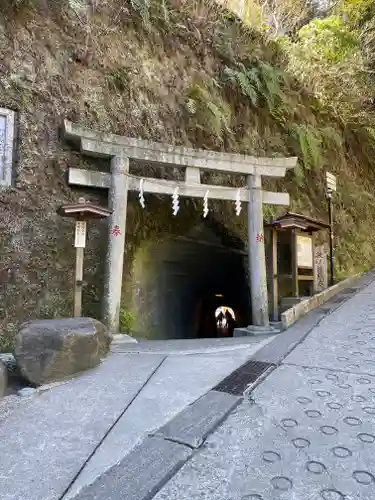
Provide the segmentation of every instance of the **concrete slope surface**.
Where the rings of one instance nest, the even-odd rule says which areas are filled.
[[[154,356],[116,355],[117,359],[112,362],[108,358],[102,365],[80,377],[53,389],[29,398],[20,405],[15,407],[0,424],[0,496],[2,500],[54,500],[59,498],[111,426],[147,381],[163,360],[163,356]]]
[[[281,499],[366,500],[374,497],[375,387],[373,362],[375,358],[375,285],[371,274],[362,281],[363,290],[351,297],[347,293],[306,317],[288,331],[278,336],[196,341],[142,342],[135,344],[118,343],[102,365],[76,379],[25,399],[10,397],[0,401],[0,492],[2,500],[100,500],[201,499],[256,500]],[[248,360],[255,366],[278,367],[243,400],[226,381],[222,388],[218,383]]]
[[[126,352],[114,352],[98,367],[66,383],[24,399],[14,397],[4,398],[0,403],[0,500],[57,500],[69,498],[121,460],[150,433],[162,426],[188,405],[200,397],[229,373],[245,362],[255,351],[269,342],[272,338],[259,338],[243,343],[242,347],[228,352],[213,349],[212,354],[201,354],[198,348],[197,353],[184,356],[163,354],[156,351],[144,353]]]
[[[159,500],[371,500],[375,497],[375,283],[371,283],[320,322],[307,337],[230,415],[218,429],[208,437],[205,443],[161,489],[153,498]]]
[[[250,348],[246,343],[243,349],[233,352],[208,355],[168,356],[132,404],[113,428],[104,441],[87,463],[63,499],[70,500],[85,486],[95,481],[97,477],[116,464],[128,454],[137,443],[146,438],[148,434],[162,426],[187,406],[196,400],[222,379],[226,375],[234,370],[248,359],[256,350],[264,345],[266,341],[254,343]]]

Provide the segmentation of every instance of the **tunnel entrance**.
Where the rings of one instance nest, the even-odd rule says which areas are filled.
[[[220,224],[213,222],[205,222],[195,228],[188,234],[152,246],[148,251],[150,257],[144,267],[152,262],[153,272],[139,283],[141,289],[138,293],[143,306],[137,315],[143,323],[142,330],[148,332],[147,338],[170,339],[212,338],[222,336],[231,336],[235,326],[246,326],[251,323],[249,290],[246,276],[247,256],[241,240],[231,237]],[[224,317],[228,308],[233,311],[235,322],[228,317],[219,326],[217,315],[218,308],[224,308]]]
[[[233,332],[235,327],[237,326],[236,321],[236,316],[232,308],[225,306],[221,306],[216,309],[215,313],[217,336],[220,337],[229,337],[233,336]]]

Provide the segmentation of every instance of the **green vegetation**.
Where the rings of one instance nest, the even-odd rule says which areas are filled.
[[[136,317],[135,313],[127,311],[121,309],[120,314],[120,333],[124,333],[129,335],[131,334],[134,327],[134,325],[136,321]]]
[[[130,81],[129,74],[124,68],[117,68],[109,71],[106,77],[107,82],[109,90],[113,92],[125,92],[129,86]]]
[[[244,63],[239,63],[239,69],[233,69],[229,67],[225,67],[223,73],[223,81],[235,90],[239,90],[243,96],[247,98],[252,106],[266,106],[271,111],[285,100],[285,95],[282,90],[285,85],[285,75],[276,68],[265,62],[260,61],[250,67],[245,67]]]
[[[8,353],[12,352],[13,348],[13,341],[10,337],[0,336],[0,353]]]
[[[230,134],[230,107],[222,99],[214,87],[217,81],[200,83],[195,82],[186,89],[186,108],[189,114],[195,117],[195,121],[194,126],[201,130],[210,129],[221,142],[223,132]]]
[[[306,2],[284,0],[271,7],[278,25],[291,35],[276,36],[269,27],[265,28],[265,19],[259,8],[255,28],[244,25],[234,16],[207,1],[184,2],[185,9],[189,12],[189,24],[180,24],[172,4],[168,4],[169,28],[163,27],[163,39],[171,32],[184,36],[184,29],[189,30],[192,38],[198,30],[200,39],[210,37],[206,44],[215,62],[205,74],[192,72],[191,81],[186,83],[184,102],[194,143],[208,147],[218,147],[251,154],[287,154],[299,156],[299,166],[293,174],[288,187],[294,199],[294,207],[325,220],[326,212],[324,197],[324,170],[328,169],[338,175],[339,192],[336,197],[337,210],[336,217],[338,245],[337,252],[337,272],[342,275],[358,270],[364,270],[374,264],[375,258],[371,246],[362,239],[363,230],[372,241],[370,221],[375,219],[375,206],[370,195],[375,175],[375,117],[374,113],[375,89],[372,69],[375,59],[375,6],[371,0],[339,0],[324,19],[315,19],[312,9],[306,9]],[[356,250],[360,240],[363,251]],[[367,221],[362,218],[365,212]]]
[[[299,167],[281,182],[265,181],[265,187],[288,189],[292,199],[292,209],[326,221],[327,210],[324,194],[324,170],[328,169],[338,176],[338,192],[335,198],[335,211],[337,246],[336,258],[337,273],[342,276],[367,269],[375,263],[375,204],[373,197],[375,174],[375,127],[374,104],[375,38],[374,3],[369,0],[339,0],[324,19],[314,19],[314,13],[304,0],[257,1],[249,0],[246,4],[249,24],[243,23],[233,14],[212,0],[117,0],[86,3],[65,0],[61,3],[63,14],[58,16],[44,11],[39,22],[52,18],[47,27],[59,42],[60,59],[43,45],[40,51],[50,64],[37,64],[39,71],[32,83],[21,88],[22,68],[11,69],[20,79],[10,83],[9,92],[14,92],[9,100],[22,108],[33,105],[39,98],[57,114],[65,113],[85,125],[111,132],[194,147],[231,151],[245,154],[299,156]],[[192,221],[190,212],[182,222],[183,209],[177,222],[169,218],[170,206],[158,200],[152,217],[144,216],[136,207],[131,215],[132,231],[128,243],[132,251],[151,237],[162,237]],[[245,230],[245,217],[233,220],[233,206],[217,215],[243,237]],[[13,5],[34,5],[28,15],[35,25],[39,4],[49,4],[35,0],[13,0]],[[16,9],[13,17],[21,24],[27,14]],[[85,55],[75,60],[72,55],[72,47],[79,47]],[[275,216],[274,207],[266,207],[266,216]],[[267,25],[270,13],[274,14],[275,21],[272,26]],[[45,39],[39,35],[36,45],[46,44]],[[124,328],[129,329],[129,318],[124,318]],[[31,47],[32,39],[20,47]],[[0,1],[0,9],[10,2]]]

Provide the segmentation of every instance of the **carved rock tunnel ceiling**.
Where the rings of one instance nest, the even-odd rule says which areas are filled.
[[[240,241],[229,239],[220,225],[206,222],[198,226],[188,235],[160,243],[153,244],[147,251],[148,256],[138,268],[138,276],[135,276],[138,288],[136,296],[138,327],[142,332],[141,336],[162,339],[212,337],[217,336],[215,313],[217,307],[224,305],[232,308],[235,313],[238,326],[245,326],[251,322],[249,315],[250,301],[246,275],[247,256]]]

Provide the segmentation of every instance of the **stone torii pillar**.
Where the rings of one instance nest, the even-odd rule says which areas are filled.
[[[102,317],[103,321],[112,331],[117,332],[119,324],[124,255],[126,228],[126,218],[129,176],[127,175],[129,171],[129,158],[122,156],[114,156],[111,160],[111,170],[108,202],[111,213],[109,218],[108,231],[108,245],[105,266],[104,297],[102,303]]]
[[[210,199],[229,200],[234,203],[239,195],[241,202],[248,203],[248,245],[253,325],[262,329],[269,327],[267,285],[263,225],[263,203],[282,205],[289,205],[289,194],[270,192],[261,190],[261,176],[281,178],[285,176],[287,170],[296,167],[297,158],[258,158],[250,156],[192,149],[92,131],[66,121],[64,125],[65,138],[76,143],[84,155],[110,159],[111,165],[110,173],[73,168],[69,168],[69,184],[73,185],[109,189],[109,207],[111,211],[108,230],[108,248],[106,260],[105,283],[103,302],[103,320],[111,331],[118,332],[121,297],[126,225],[127,194],[129,190],[139,191],[139,179],[129,177],[129,160],[133,159],[141,163],[150,162],[185,169],[185,182],[179,183],[170,180],[144,178],[143,191],[147,193],[172,195],[176,186],[179,185],[179,196],[203,198],[208,190]],[[247,177],[247,188],[230,188],[223,186],[202,184],[200,178],[200,170],[232,174],[241,174]]]
[[[269,323],[268,299],[265,251],[263,219],[263,206],[261,184],[261,175],[249,175],[247,181],[249,192],[248,215],[248,252],[250,275],[251,303],[252,309],[252,321],[254,326],[268,327]]]

